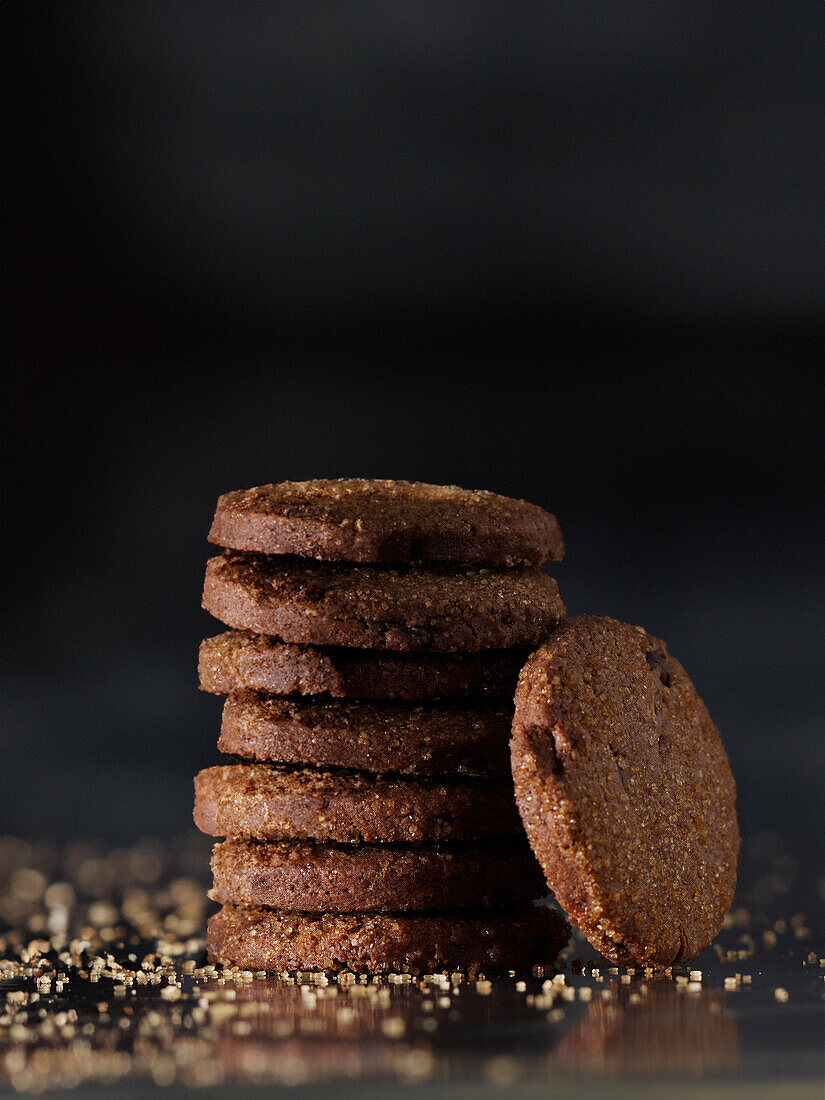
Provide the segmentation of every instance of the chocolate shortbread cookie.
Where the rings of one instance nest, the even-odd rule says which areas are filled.
[[[277,636],[287,642],[407,651],[471,651],[529,646],[540,643],[565,613],[555,580],[536,569],[503,571],[467,570],[456,572],[444,567],[422,568],[415,566],[353,566],[230,552],[208,561],[203,596],[203,607],[229,626]]]
[[[520,826],[510,783],[503,780],[469,780],[440,781],[427,777],[395,777],[260,764],[215,766],[202,771],[195,777],[195,824],[208,835],[265,840],[308,839],[345,842],[419,842],[518,834]]]
[[[214,885],[209,897],[220,903],[320,912],[363,912],[421,910],[474,906],[506,906],[529,902],[547,892],[541,870],[524,837],[480,842],[411,845],[290,842],[261,843],[239,839],[216,844],[212,858]]]
[[[662,643],[642,629],[605,618],[582,618],[569,621],[528,660],[518,685],[511,751],[516,797],[528,837],[558,901],[593,945],[613,962],[623,965],[664,966],[690,959],[707,946],[720,929],[734,893],[739,842],[733,777],[718,733],[687,674]]]
[[[248,969],[281,970],[341,970],[418,973],[442,970],[517,969],[551,963],[567,942],[570,930],[561,914],[546,907],[526,907],[518,910],[446,911],[417,915],[301,913],[290,911],[226,905],[207,922],[207,945],[211,962],[234,964]]]
[[[371,563],[438,561],[490,566],[534,565],[563,558],[562,536],[556,518],[534,504],[484,491],[470,491],[454,487],[402,481],[351,479],[286,482],[227,493],[220,497],[208,539],[225,548],[274,554],[290,554],[326,560]]]
[[[334,697],[364,699],[392,699],[408,701],[474,697],[512,699],[520,670],[528,655],[528,650],[498,650],[468,654],[413,654],[291,644],[263,635],[235,629],[202,641],[199,656],[200,687],[215,694],[228,694],[246,689],[263,693],[312,695],[325,693]]]
[[[250,760],[360,769],[372,772],[509,774],[509,740],[513,706],[420,705],[322,700],[249,695],[228,697],[224,706],[218,750]]]

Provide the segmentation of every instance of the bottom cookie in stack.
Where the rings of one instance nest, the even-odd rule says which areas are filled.
[[[208,923],[207,935],[210,958],[215,962],[230,963],[249,969],[278,970],[301,970],[349,969],[357,971],[415,973],[446,970],[518,969],[542,963],[551,964],[567,941],[570,929],[559,912],[534,905],[514,910],[443,910],[426,913],[313,913],[225,905]]]

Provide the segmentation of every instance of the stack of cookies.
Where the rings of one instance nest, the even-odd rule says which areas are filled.
[[[514,688],[528,651],[543,641],[565,615],[556,584],[540,567],[563,556],[556,520],[536,506],[488,493],[404,481],[322,480],[264,486],[221,496],[209,538],[225,551],[208,563],[202,605],[231,629],[200,646],[201,688],[227,696],[218,748],[233,759],[196,776],[195,822],[204,833],[226,839],[214,847],[212,898],[223,906],[208,924],[209,957],[253,969],[350,969],[376,972],[525,966],[552,959],[568,936],[562,915],[531,903],[547,890],[524,833],[515,803],[508,748]]]

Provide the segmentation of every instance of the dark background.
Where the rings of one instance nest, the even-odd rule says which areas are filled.
[[[196,690],[196,643],[221,628],[198,609],[208,527],[219,492],[285,478],[352,475],[412,478],[489,488],[537,501],[560,516],[569,554],[556,573],[570,610],[613,613],[662,635],[693,676],[723,734],[738,781],[747,862],[777,892],[814,882],[823,869],[823,409],[820,385],[825,309],[825,7],[816,3],[382,3],[1,5],[6,71],[4,138],[7,300],[4,442],[3,759],[0,768],[0,830],[30,836],[92,835],[110,841],[177,834],[191,824],[191,775],[215,760],[220,703]]]

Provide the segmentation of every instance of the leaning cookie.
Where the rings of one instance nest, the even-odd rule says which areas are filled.
[[[207,942],[210,961],[255,970],[314,970],[419,973],[446,970],[518,969],[551,964],[568,940],[569,928],[561,914],[546,907],[528,907],[512,910],[459,910],[410,915],[382,914],[319,914],[226,905],[207,922]]]
[[[466,706],[442,704],[411,705],[248,695],[229,697],[224,705],[219,750],[248,760],[358,769],[369,771],[432,774],[509,774],[509,742],[512,708],[501,705]]]
[[[479,697],[511,700],[528,651],[523,649],[497,650],[460,654],[422,654],[364,650],[292,644],[264,635],[234,629],[202,641],[199,654],[200,687],[206,692],[228,694],[247,690],[278,695],[307,695],[326,694],[339,698],[411,701]]]
[[[511,749],[516,798],[530,843],[562,908],[600,952],[619,965],[664,966],[690,959],[704,949],[719,931],[734,894],[739,846],[735,785],[719,735],[687,674],[662,643],[642,629],[604,618],[578,618],[562,626],[526,663],[517,690]]]
[[[326,560],[371,563],[430,561],[505,567],[561,560],[564,545],[556,518],[535,505],[492,493],[416,482],[354,479],[322,480],[278,483],[227,493],[219,499],[209,539],[222,547],[273,554],[289,554]]]
[[[375,844],[327,844],[302,841],[265,843],[234,839],[216,845],[212,857],[213,886],[209,897],[220,903],[320,912],[380,912],[526,904],[547,892],[541,870],[524,836],[480,841],[409,845]]]
[[[443,780],[427,777],[392,777],[353,772],[252,764],[219,766],[204,769],[195,778],[194,820],[198,828],[209,835],[264,840],[309,839],[344,842],[421,842],[518,834],[521,830],[510,783],[505,780],[458,779]]]
[[[353,566],[230,552],[208,561],[203,594],[203,607],[231,627],[276,636],[286,642],[414,652],[419,651],[450,652],[532,646],[538,644],[566,613],[554,580],[537,569],[507,571],[428,569],[411,566]]]

